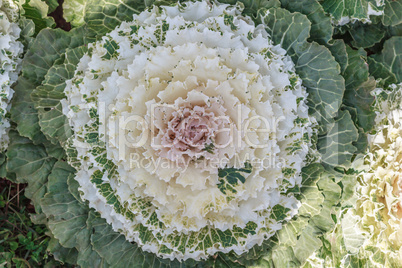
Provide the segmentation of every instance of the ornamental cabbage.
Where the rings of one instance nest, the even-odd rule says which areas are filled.
[[[354,214],[357,194],[354,190],[362,169],[359,162],[369,146],[367,136],[375,126],[374,98],[370,93],[374,88],[400,81],[398,16],[389,21],[388,2],[365,2],[383,14],[376,17],[361,13],[357,20],[370,19],[372,24],[357,22],[338,27],[328,1],[250,1],[188,2],[125,0],[64,0],[63,7],[65,18],[71,22],[72,30],[51,29],[53,20],[45,17],[56,7],[54,0],[28,2],[39,9],[41,24],[35,19],[35,38],[28,41],[28,48],[23,60],[22,71],[14,87],[15,94],[10,112],[12,124],[6,162],[0,169],[17,182],[28,184],[25,192],[35,206],[34,222],[48,226],[50,239],[48,250],[60,261],[84,267],[156,267],[160,266],[257,267],[320,266],[330,264],[336,267],[353,263],[358,247],[366,241],[364,232],[344,241],[344,235],[356,230],[361,218]],[[354,11],[346,4],[341,16],[355,17]],[[367,35],[367,42],[362,41],[361,35]]]
[[[7,114],[10,109],[10,102],[14,92],[10,85],[15,83],[18,77],[18,74],[21,69],[21,57],[23,50],[23,46],[19,39],[21,30],[18,24],[18,8],[12,0],[2,0],[0,3],[0,60],[1,64],[0,69],[0,134],[0,151],[4,151],[7,148],[9,140],[8,133],[10,125]]]
[[[67,99],[62,101],[64,112],[74,132],[66,148],[78,151],[68,160],[77,170],[76,178],[84,199],[110,223],[115,231],[122,232],[129,241],[134,241],[146,250],[171,259],[204,258],[219,251],[227,253],[232,250],[240,255],[248,249],[270,237],[282,227],[282,222],[297,214],[300,203],[288,189],[301,186],[301,169],[310,162],[307,158],[311,147],[316,120],[308,115],[307,93],[295,71],[292,61],[279,46],[273,45],[263,27],[256,27],[249,17],[238,17],[242,10],[239,6],[218,5],[199,2],[184,6],[160,7],[134,15],[133,22],[124,23],[95,43],[89,44],[89,52],[80,59],[74,77],[66,82],[65,92]]]
[[[402,251],[401,251],[402,239],[402,168],[402,84],[392,84],[386,90],[382,89],[378,89],[373,93],[377,96],[376,108],[377,112],[376,123],[376,133],[369,136],[370,150],[365,159],[367,165],[369,166],[368,171],[363,173],[361,185],[358,190],[360,197],[357,203],[357,209],[356,213],[361,217],[361,223],[363,230],[370,236],[363,246],[369,251],[381,256],[381,263],[373,256],[369,256],[373,263],[378,263],[378,265],[402,265]]]

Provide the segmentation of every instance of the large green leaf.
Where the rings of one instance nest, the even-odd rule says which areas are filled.
[[[366,52],[361,48],[358,50],[354,50],[347,45],[348,61],[348,65],[343,74],[345,81],[346,89],[344,99],[344,104],[352,109],[356,109],[356,114],[351,114],[356,122],[358,128],[362,128],[366,132],[371,131],[374,125],[375,112],[371,108],[375,98],[371,95],[371,91],[375,89],[376,84],[373,78],[369,78],[369,69],[366,60]]]
[[[68,47],[73,48],[88,42],[85,36],[85,29],[81,28],[69,32],[65,32],[59,29],[46,29],[40,32],[33,43],[30,46],[24,58],[22,65],[22,74],[19,78],[15,87],[15,96],[12,103],[11,114],[11,119],[17,123],[17,129],[21,135],[30,138],[35,144],[46,143],[46,138],[41,132],[39,122],[38,113],[34,106],[35,105],[30,96],[34,89],[41,84],[49,70],[56,61],[58,61]]]
[[[380,54],[371,55],[375,61],[383,64],[388,70],[394,74],[398,82],[402,82],[402,67],[401,69],[402,63],[402,36],[394,36],[384,42],[384,47]]]
[[[86,222],[88,217],[89,208],[76,200],[74,196],[67,190],[68,188],[67,179],[75,170],[65,162],[60,161],[55,164],[49,177],[48,188],[48,192],[41,200],[41,204],[43,211],[47,216],[49,220],[48,225],[54,236],[59,240],[60,244],[67,248],[71,248],[76,247],[79,251],[81,245],[83,246],[87,244],[90,236],[90,232],[87,228]]]
[[[395,74],[390,71],[385,65],[377,61],[370,57],[368,59],[369,69],[370,75],[374,76],[377,79],[381,79],[380,84],[380,86],[387,87],[388,85],[397,83],[397,80]]]
[[[323,246],[322,242],[327,232],[333,229],[336,223],[333,219],[339,214],[340,206],[343,199],[348,197],[348,192],[344,192],[341,181],[345,178],[344,174],[336,175],[325,170],[322,165],[317,164],[313,164],[303,169],[303,179],[300,200],[302,204],[301,212],[281,229],[274,238],[263,242],[263,246],[261,251],[253,254],[262,256],[256,261],[248,261],[243,258],[239,260],[249,267],[300,267],[306,260],[312,254]]]
[[[87,50],[87,46],[81,46],[74,49],[67,49],[65,55],[63,55],[64,61],[60,64],[55,64],[51,67],[46,75],[42,85],[36,88],[31,95],[31,97],[35,104],[39,117],[39,124],[43,133],[45,134],[46,138],[54,144],[59,144],[63,145],[71,135],[71,129],[65,116],[62,112],[62,107],[59,101],[64,98],[65,81],[73,77],[77,65],[80,59],[85,53]]]
[[[311,24],[307,17],[299,13],[291,13],[285,9],[271,8],[266,14],[262,14],[262,19],[270,36],[275,44],[279,44],[285,49],[292,58],[295,64],[296,70],[303,82],[303,85],[307,88],[310,111],[317,119],[321,128],[321,134],[326,132],[328,126],[332,121],[340,107],[344,90],[344,80],[340,73],[340,67],[328,49],[316,43],[308,43],[307,40]]]
[[[63,263],[67,263],[73,265],[77,264],[78,251],[74,248],[66,248],[62,246],[61,245],[57,239],[53,238],[51,234],[50,233],[51,238],[49,242],[47,250],[51,252],[55,259]]]
[[[10,137],[10,144],[7,151],[7,168],[8,172],[16,174],[18,183],[28,183],[28,185],[25,189],[25,195],[33,201],[37,213],[41,213],[40,199],[44,196],[47,191],[47,183],[50,172],[56,160],[53,158],[48,156],[44,147],[35,145],[28,139],[20,136],[16,131],[10,131],[9,135]]]
[[[353,155],[356,150],[356,148],[352,143],[358,140],[358,132],[351,119],[350,113],[346,111],[340,111],[339,115],[335,121],[330,125],[327,135],[321,136],[318,137],[318,145],[317,145],[322,156],[322,162],[327,165],[334,167],[340,166],[346,168],[350,166]]]
[[[15,92],[12,100],[11,115],[11,120],[17,123],[17,129],[22,136],[28,137],[36,143],[44,143],[46,140],[45,136],[42,134],[38,123],[38,117],[37,112],[31,99],[30,95],[32,91],[32,87],[33,83],[24,77],[20,76],[15,87],[13,88]]]
[[[78,196],[74,196],[70,191],[78,192],[78,186],[71,177],[75,170],[63,161],[57,161],[54,166],[52,172],[49,177],[48,188],[48,192],[41,200],[41,205],[48,220],[47,224],[52,233],[52,235],[65,250],[74,249],[78,251],[76,263],[84,267],[90,266],[99,267],[103,267],[107,266],[102,258],[94,251],[90,242],[90,238],[92,234],[92,227],[90,218],[90,210],[87,204],[79,200]],[[72,185],[68,184],[70,180]]]
[[[358,47],[367,48],[374,46],[375,44],[380,42],[384,37],[386,32],[384,26],[379,23],[375,24],[367,24],[359,22],[355,22],[357,23],[352,24],[350,29],[349,32],[351,35],[353,39],[352,43],[354,47]]]
[[[333,28],[331,23],[330,16],[326,15],[322,7],[317,0],[305,0],[297,1],[285,0],[281,0],[282,7],[292,12],[299,12],[307,16],[311,23],[310,38],[311,41],[315,41],[321,44],[327,43],[332,37]]]
[[[383,20],[384,25],[390,26],[394,26],[402,23],[402,11],[401,13],[402,7],[402,1],[400,0],[385,0],[385,6]]]
[[[335,39],[330,41],[326,46],[331,52],[334,57],[339,64],[341,68],[342,75],[345,71],[348,65],[348,54],[346,50],[346,46],[344,41],[341,39]]]

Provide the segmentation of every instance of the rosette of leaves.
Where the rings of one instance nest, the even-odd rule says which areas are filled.
[[[16,131],[10,133],[11,142],[7,155],[7,171],[10,176],[15,175],[18,182],[28,182],[26,194],[33,202],[40,222],[45,223],[51,232],[52,242],[49,250],[62,261],[85,266],[194,266],[254,266],[262,265],[270,267],[299,266],[316,250],[323,246],[325,234],[334,228],[343,202],[351,197],[351,191],[355,178],[350,167],[353,155],[364,146],[364,138],[367,128],[365,119],[370,117],[370,113],[357,113],[373,101],[363,95],[354,102],[348,102],[355,92],[367,92],[366,84],[372,83],[367,68],[356,74],[356,66],[365,65],[365,52],[351,50],[341,41],[332,39],[332,26],[328,17],[317,1],[309,4],[292,5],[286,1],[271,1],[262,3],[244,2],[243,15],[250,15],[256,25],[262,24],[274,44],[283,48],[292,60],[295,70],[308,94],[307,101],[310,116],[318,122],[317,148],[321,161],[302,168],[300,183],[286,189],[285,194],[295,197],[301,204],[296,213],[290,220],[285,206],[273,207],[272,216],[284,226],[272,236],[239,255],[232,251],[225,253],[217,252],[203,260],[188,259],[183,261],[165,259],[143,250],[140,245],[128,241],[123,233],[114,230],[112,226],[81,197],[73,161],[75,152],[66,148],[67,140],[74,134],[64,113],[61,101],[65,99],[66,81],[73,78],[80,60],[88,51],[88,44],[102,39],[106,42],[105,36],[124,21],[132,21],[133,14],[140,14],[150,3],[135,1],[89,1],[84,9],[83,16],[84,24],[68,32],[58,29],[45,29],[39,32],[24,58],[22,72],[14,89],[18,97],[14,102],[20,106],[11,111],[11,119],[17,123]],[[250,170],[246,164],[234,176],[240,183]],[[110,42],[109,50],[105,48],[113,58],[114,44]],[[230,27],[230,15],[226,21]]]
[[[0,74],[1,87],[0,128],[0,154],[1,176],[5,177],[5,167],[4,163],[5,157],[4,152],[7,148],[9,140],[8,133],[10,129],[14,127],[12,123],[9,119],[10,115],[11,103],[14,93],[12,87],[15,83],[21,70],[22,56],[35,35],[35,31],[39,32],[42,28],[54,26],[54,20],[46,16],[50,11],[48,6],[45,2],[37,1],[23,1],[5,0],[0,2],[0,41],[1,45],[0,60],[1,69]]]

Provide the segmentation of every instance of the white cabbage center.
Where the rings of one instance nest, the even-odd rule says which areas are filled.
[[[306,102],[307,94],[294,70],[294,65],[283,49],[273,46],[262,26],[257,28],[248,18],[238,17],[241,8],[225,5],[211,5],[202,2],[190,3],[185,7],[161,7],[135,15],[133,22],[123,23],[100,41],[90,46],[90,52],[81,59],[73,79],[67,82],[66,93],[67,99],[63,101],[63,109],[74,131],[70,146],[77,150],[77,155],[70,156],[70,164],[78,163],[76,179],[80,184],[84,199],[130,241],[135,241],[147,250],[169,258],[204,258],[219,251],[226,252],[233,250],[240,254],[269,237],[297,212],[299,202],[288,189],[301,186],[301,168],[306,164],[311,145],[315,120],[309,117]]]

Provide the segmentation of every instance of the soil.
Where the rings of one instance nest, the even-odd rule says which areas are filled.
[[[66,21],[63,17],[63,10],[62,5],[64,1],[65,0],[58,0],[59,6],[51,13],[48,15],[54,18],[56,24],[56,28],[60,28],[66,31],[70,31],[71,30],[71,26],[70,23],[66,22]]]

